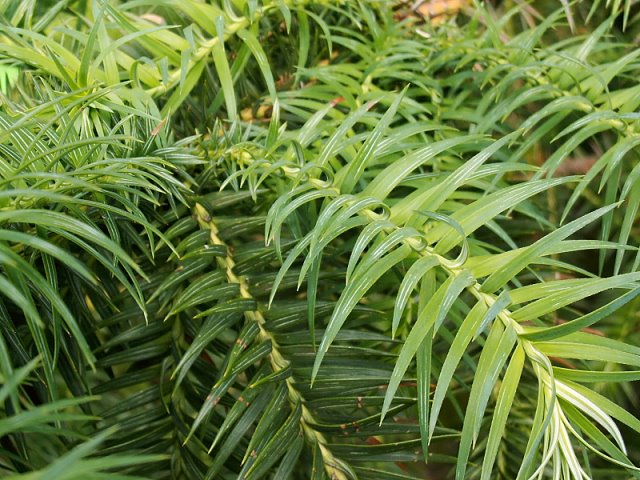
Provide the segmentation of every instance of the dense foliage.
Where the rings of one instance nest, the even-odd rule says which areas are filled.
[[[563,3],[559,10],[543,1],[453,7],[440,15],[402,2],[254,0],[4,0],[0,12],[0,476],[17,479],[271,479],[566,478],[638,478],[640,460],[640,407],[636,382],[640,377],[640,258],[638,225],[640,200],[640,51],[636,45],[640,14],[630,1]]]

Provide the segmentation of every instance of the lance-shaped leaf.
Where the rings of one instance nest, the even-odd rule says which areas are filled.
[[[521,346],[517,346],[510,361],[502,381],[492,420],[484,457],[482,464],[482,480],[489,479],[492,471],[499,448],[501,439],[503,437],[507,421],[520,380],[525,358],[524,350]]]
[[[461,437],[456,466],[456,480],[462,480],[465,476],[469,455],[472,447],[476,442],[489,398],[496,382],[499,374],[508,358],[516,341],[516,336],[513,330],[504,328],[500,322],[494,322],[482,352],[475,375],[467,406]]]
[[[435,333],[453,304],[458,298],[464,289],[473,284],[476,280],[466,271],[462,271],[459,275],[450,277],[436,292],[431,299],[420,313],[404,343],[397,360],[387,388],[381,419],[385,416],[390,407],[394,396],[413,358],[426,335],[431,331]]]
[[[399,288],[395,303],[392,324],[392,337],[395,337],[396,332],[400,322],[401,317],[409,300],[411,294],[415,288],[425,275],[433,268],[440,264],[437,257],[429,255],[420,258],[415,262],[411,266],[404,276]]]
[[[530,246],[520,251],[518,255],[509,260],[500,270],[492,273],[482,285],[481,290],[488,293],[495,291],[501,287],[544,252],[585,226],[596,220],[617,206],[615,205],[610,205],[601,208],[589,213],[550,233]]]
[[[409,255],[411,251],[410,247],[404,245],[397,248],[382,258],[365,271],[359,272],[359,275],[348,282],[338,301],[324,334],[317,353],[312,372],[312,381],[316,377],[323,359],[330,346],[350,313],[358,302],[363,296],[379,279],[383,274],[387,273],[390,269]]]

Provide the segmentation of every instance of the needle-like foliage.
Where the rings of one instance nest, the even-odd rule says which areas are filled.
[[[640,379],[640,258],[638,225],[640,201],[638,51],[631,42],[640,23],[632,1],[551,6],[545,2],[456,5],[435,18],[418,16],[419,6],[398,2],[252,0],[8,1],[0,4],[0,475],[18,479],[133,478],[220,479],[537,479],[638,478],[640,427],[635,381]]]

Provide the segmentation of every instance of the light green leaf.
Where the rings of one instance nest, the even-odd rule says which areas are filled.
[[[348,282],[337,303],[321,342],[314,363],[311,378],[315,379],[323,359],[333,341],[350,313],[361,298],[383,274],[387,273],[390,269],[409,255],[411,251],[409,247],[402,245],[387,255],[383,257],[365,272],[363,272],[357,277]]]
[[[532,262],[545,251],[549,249],[577,231],[596,220],[617,206],[615,205],[610,205],[596,210],[589,213],[550,233],[530,246],[523,249],[515,256],[511,259],[499,270],[489,276],[482,285],[481,290],[484,292],[491,293],[502,287],[519,273],[523,269]]]
[[[492,420],[484,457],[482,464],[482,480],[489,479],[494,465],[502,437],[503,437],[507,421],[520,380],[525,358],[526,357],[522,347],[518,345],[513,354],[506,371],[501,385]]]
[[[392,324],[392,338],[395,337],[396,332],[400,322],[401,317],[409,300],[410,295],[427,272],[440,264],[436,256],[424,256],[414,262],[404,276],[399,288],[395,303]]]
[[[459,275],[450,277],[437,291],[419,315],[404,343],[397,360],[385,396],[381,418],[385,416],[389,409],[394,396],[410,363],[428,332],[436,332],[447,313],[464,289],[472,285],[475,281],[468,271],[462,271]]]

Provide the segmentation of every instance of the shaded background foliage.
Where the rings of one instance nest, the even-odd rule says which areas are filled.
[[[584,2],[556,10],[545,2],[474,5],[426,20],[404,3],[354,2],[49,1],[2,2],[0,77],[3,81],[0,144],[2,187],[0,195],[0,379],[0,469],[9,478],[443,478],[528,478],[542,464],[541,476],[552,478],[636,477],[640,426],[635,380],[640,376],[638,218],[639,190],[637,8],[630,2]]]

